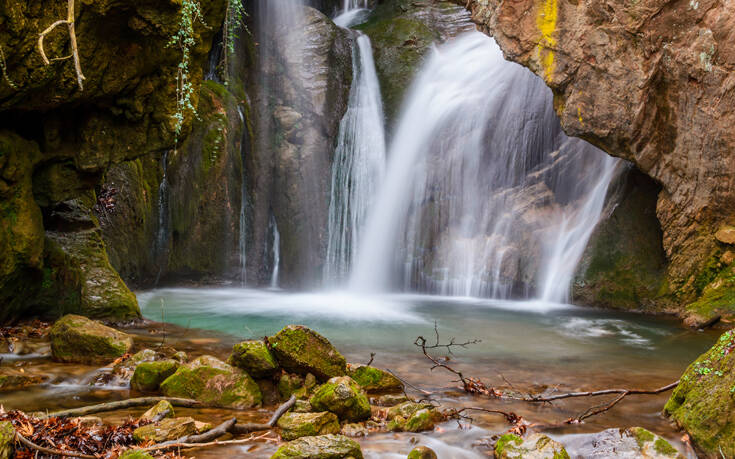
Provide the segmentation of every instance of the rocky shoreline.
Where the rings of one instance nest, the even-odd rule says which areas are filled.
[[[106,366],[91,380],[91,384],[126,386],[141,397],[48,413],[9,411],[0,414],[0,457],[30,457],[34,452],[28,443],[47,450],[45,457],[57,457],[47,452],[59,449],[114,458],[172,457],[171,444],[188,444],[192,447],[215,448],[230,444],[260,443],[279,446],[272,457],[333,458],[362,457],[360,440],[393,432],[433,432],[449,420],[463,423],[462,411],[427,398],[389,372],[370,365],[350,364],[326,338],[305,326],[289,325],[271,337],[235,343],[226,362],[209,354],[207,339],[199,339],[200,349],[182,351],[165,344],[166,333],[154,328],[164,324],[146,324],[150,333],[165,337],[159,341],[112,328],[81,316],[67,315],[52,325],[36,322],[2,330],[11,355],[18,350],[18,360],[6,360],[0,368],[0,392],[24,390],[47,381],[43,366],[34,366],[32,356],[50,356],[56,366]],[[734,452],[732,413],[734,402],[732,372],[735,332],[724,333],[716,345],[687,369],[664,411],[689,434],[692,443],[700,457],[715,457],[721,452],[728,457]],[[564,443],[551,438],[540,424],[518,418],[506,431],[486,436],[482,450],[497,457],[570,457]],[[612,451],[630,451],[641,457],[686,457],[662,437],[640,427],[630,426],[589,435],[593,449],[571,445],[572,450],[601,457]],[[93,414],[119,410],[133,406],[146,410],[112,426]],[[426,445],[418,445],[411,458],[437,457]],[[110,436],[104,447],[93,441],[69,444],[70,439],[103,437]],[[211,417],[211,409],[226,411],[224,416]],[[67,409],[68,400],[58,404]]]

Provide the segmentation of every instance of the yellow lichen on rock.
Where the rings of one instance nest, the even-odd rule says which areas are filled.
[[[553,75],[555,64],[554,48],[557,44],[557,40],[554,36],[556,29],[558,13],[558,0],[543,0],[538,11],[536,21],[538,29],[541,35],[537,47],[537,56],[539,61],[542,66],[545,80],[549,82]]]

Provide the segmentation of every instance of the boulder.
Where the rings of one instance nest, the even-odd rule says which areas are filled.
[[[279,369],[277,362],[263,341],[249,340],[234,345],[232,353],[228,361],[229,364],[244,370],[250,375],[255,378],[263,378],[271,376]]]
[[[371,399],[371,403],[383,407],[392,407],[405,402],[409,401],[407,397],[403,394],[386,394]]]
[[[441,421],[443,417],[439,411],[431,404],[416,403],[408,401],[393,407],[388,410],[387,415],[389,422],[387,428],[391,431],[400,431],[417,432],[429,430],[433,430],[436,423]]]
[[[668,441],[641,427],[633,427],[622,429],[608,429],[599,433],[573,435],[566,438],[567,447],[574,451],[576,456],[581,457],[599,459],[605,459],[611,457],[631,457],[649,459],[660,459],[683,458],[678,452]]]
[[[158,354],[154,351],[150,349],[143,349],[130,357],[116,364],[113,368],[112,373],[124,379],[129,379],[132,375],[135,369],[140,363],[153,361],[157,359]]]
[[[664,408],[664,413],[672,418],[678,425],[689,433],[695,446],[708,457],[719,457],[720,453],[727,457],[735,457],[735,329],[722,334],[714,346],[688,367]]]
[[[407,459],[437,459],[436,453],[431,449],[425,446],[418,446],[409,452]]]
[[[10,459],[14,456],[14,452],[15,430],[11,422],[7,421],[2,421],[0,424],[0,459]]]
[[[180,365],[179,361],[171,360],[161,360],[163,361],[143,362],[136,366],[131,382],[131,387],[136,390],[144,392],[150,392],[158,390],[160,384],[170,376],[175,373]]]
[[[161,413],[166,412],[168,413],[164,417],[174,417],[175,415],[174,409],[171,403],[166,400],[162,400],[145,412],[140,418],[142,420],[152,420]]]
[[[399,391],[403,388],[403,384],[394,376],[388,372],[371,366],[363,365],[348,365],[348,375],[360,385],[366,392],[393,391]]]
[[[351,421],[359,421],[369,419],[371,411],[367,397],[356,382],[347,376],[331,378],[328,382],[318,387],[310,399],[310,403],[314,409],[319,410],[329,411],[338,415],[340,420]]]
[[[507,459],[511,458],[526,459],[569,459],[569,455],[562,444],[553,440],[545,435],[536,433],[523,438],[514,434],[506,434],[500,437],[495,446],[495,457],[499,459]]]
[[[340,432],[340,427],[338,417],[333,413],[328,412],[306,413],[285,413],[279,420],[277,424],[281,431],[281,436],[286,440],[294,440],[301,437],[308,436],[313,436],[329,434],[336,434]]]
[[[347,423],[342,426],[341,434],[350,437],[363,437],[368,436],[369,432],[369,428],[363,423]]]
[[[296,400],[295,404],[293,408],[293,412],[300,413],[306,413],[311,412],[313,411],[313,407],[311,405],[308,400]]]
[[[39,375],[30,375],[12,368],[6,367],[0,367],[0,392],[17,390],[42,383],[46,378]]]
[[[80,363],[101,364],[108,363],[120,357],[129,352],[133,344],[132,337],[124,333],[82,316],[69,314],[63,317],[56,322],[49,331],[52,355],[55,361],[71,363]]]
[[[285,444],[278,449],[271,459],[284,459],[288,458],[311,459],[340,459],[345,458],[362,459],[363,455],[359,444],[353,440],[341,435],[330,435],[303,437]]]
[[[304,326],[296,325],[289,325],[268,340],[271,350],[283,368],[288,371],[303,374],[311,373],[321,380],[325,380],[337,376],[346,375],[346,360],[326,338]]]
[[[278,391],[280,395],[283,399],[287,399],[293,394],[303,387],[304,387],[304,379],[301,375],[295,374],[283,373],[279,379],[277,387]],[[297,398],[299,398],[299,394],[297,394]]]
[[[185,436],[198,433],[195,420],[190,417],[184,417],[182,418],[168,418],[156,423],[146,425],[138,428],[133,431],[133,439],[138,442],[149,441],[156,443],[178,439]]]
[[[204,355],[185,365],[180,366],[175,373],[167,378],[159,387],[165,396],[191,398],[212,406],[241,409],[257,406],[262,403],[262,394],[257,384],[248,374],[229,365],[211,356]]]

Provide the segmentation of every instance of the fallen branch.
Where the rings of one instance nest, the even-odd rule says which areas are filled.
[[[493,414],[499,414],[503,416],[508,423],[512,425],[508,432],[523,436],[526,431],[529,424],[523,417],[513,412],[508,412],[500,410],[489,409],[477,407],[466,407],[458,410],[453,409],[447,413],[448,417],[455,417],[457,418],[472,419],[462,413],[469,411],[478,411]]]
[[[589,397],[613,394],[623,394],[624,396],[638,394],[658,394],[675,388],[679,383],[678,379],[677,381],[653,390],[637,389],[608,389],[595,391],[581,392],[574,392],[559,394],[547,397],[537,396],[531,396],[525,400],[527,401],[534,402],[550,402],[562,399],[580,397]]]
[[[258,423],[236,424],[231,427],[230,432],[234,435],[246,434],[257,431],[272,429],[277,423],[280,418],[290,409],[296,404],[296,397],[292,395],[287,401],[281,404],[267,423]]]
[[[141,397],[126,400],[111,402],[71,409],[50,413],[39,416],[42,419],[53,417],[71,417],[84,416],[97,413],[135,407],[152,405],[164,400],[170,402],[173,406],[186,407],[194,407],[202,405],[198,401],[189,399],[165,397]]]
[[[75,30],[74,7],[74,0],[68,0],[67,13],[67,19],[63,20],[59,20],[55,22],[39,34],[38,42],[38,46],[40,53],[45,65],[50,65],[50,61],[46,55],[44,49],[44,38],[59,25],[66,24],[69,32],[72,51],[72,55],[61,58],[54,58],[53,61],[64,60],[69,58],[73,58],[74,66],[77,77],[77,80],[80,90],[83,90],[83,81],[85,78],[82,72],[79,55]]]
[[[80,458],[85,459],[97,459],[97,456],[89,455],[73,451],[68,451],[44,447],[36,444],[27,439],[22,435],[16,431],[15,436],[16,440],[27,447],[42,453],[59,456]]]
[[[270,432],[267,432],[260,435],[251,437],[244,439],[215,441],[204,443],[188,443],[184,442],[174,443],[166,446],[166,449],[175,449],[198,448],[213,446],[227,446],[245,444],[258,440],[266,438]],[[149,447],[141,449],[135,449],[131,451],[147,452],[152,451],[156,451],[157,449],[153,447]]]

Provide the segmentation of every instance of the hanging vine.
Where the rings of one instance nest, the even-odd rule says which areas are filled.
[[[238,31],[241,25],[244,25],[244,19],[247,17],[242,0],[228,0],[228,2],[223,30],[223,67],[225,84],[227,84],[227,77],[229,57],[235,53],[235,40],[239,38]]]
[[[194,27],[197,21],[205,25],[199,2],[195,0],[184,0],[182,4],[181,16],[178,30],[171,38],[168,46],[177,46],[181,49],[182,57],[177,69],[176,90],[176,96],[177,100],[176,111],[173,116],[175,123],[175,142],[178,143],[178,137],[181,132],[186,114],[190,113],[196,116],[196,109],[193,104],[194,89],[190,76],[190,70],[192,50],[196,43]]]

